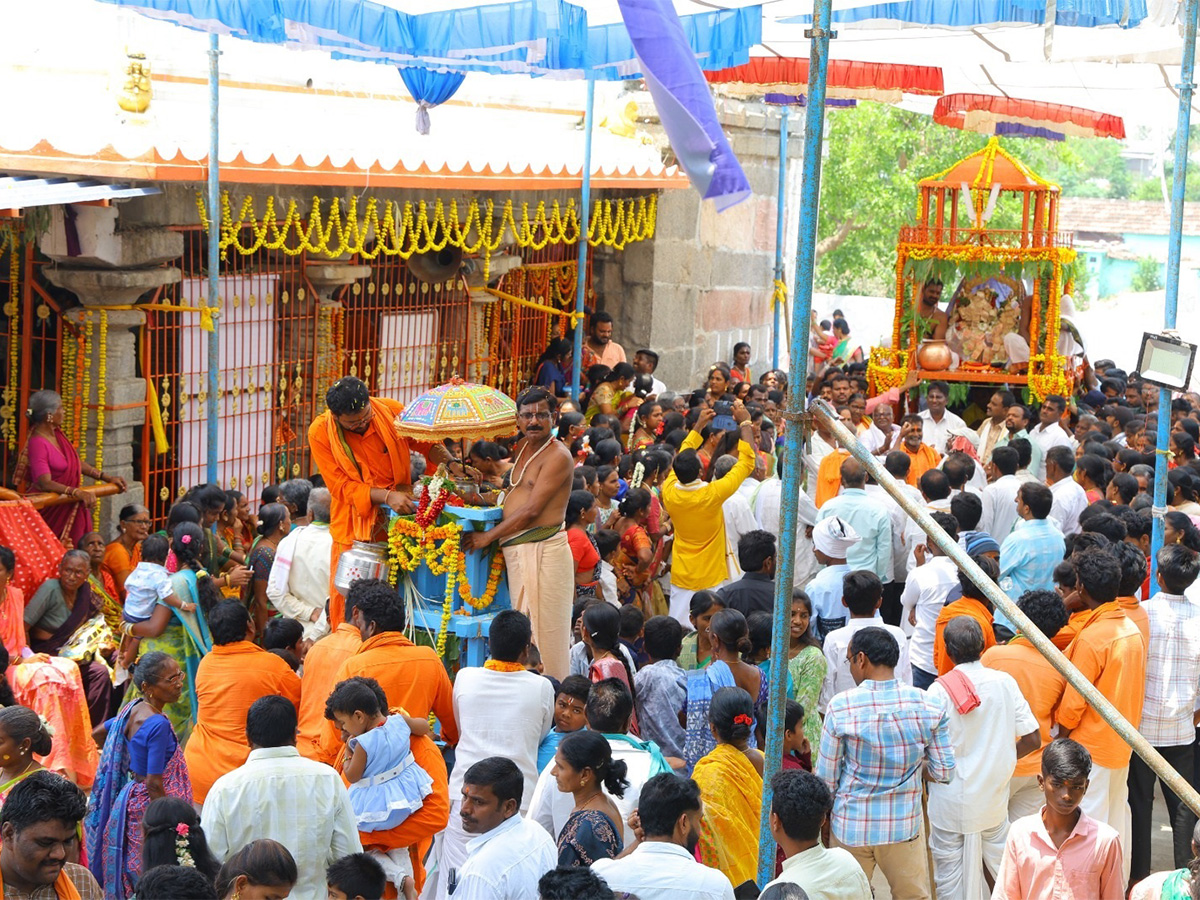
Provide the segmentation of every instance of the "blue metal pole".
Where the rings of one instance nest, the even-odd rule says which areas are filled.
[[[588,233],[590,220],[591,188],[590,184],[595,90],[595,77],[589,68],[587,79],[587,87],[584,123],[584,160],[581,181],[580,237],[578,249],[576,311],[578,315],[574,329],[574,346],[572,362],[572,372],[571,397],[578,406],[582,373],[583,335],[585,322],[583,318],[587,288]]]
[[[785,279],[784,257],[786,174],[787,168],[789,106],[784,105],[781,110],[781,116],[779,128],[780,144],[778,174],[777,219],[774,278],[781,282]],[[780,351],[782,303],[773,303],[772,368],[777,370],[780,365]]]
[[[798,527],[798,497],[801,487],[802,417],[805,409],[808,332],[812,298],[817,231],[829,39],[834,36],[830,30],[831,0],[819,0],[814,4],[805,126],[803,141],[803,175],[795,282],[790,367],[786,419],[788,424],[784,450],[784,465],[781,495],[780,547],[778,551],[772,633],[768,723],[757,882],[762,886],[774,877],[776,846],[768,825],[773,795],[769,781],[782,767],[783,743],[795,538]]]
[[[209,46],[209,92],[210,136],[207,181],[207,196],[209,220],[208,249],[208,273],[207,306],[216,307],[219,299],[220,232],[219,153],[219,39],[217,34],[211,34]],[[207,333],[207,439],[206,443],[207,483],[218,484],[219,430],[219,392],[218,388],[219,348],[218,316],[213,316],[214,330]]]
[[[1191,104],[1194,92],[1195,50],[1200,0],[1187,0],[1185,8],[1185,30],[1180,78],[1177,129],[1175,138],[1173,182],[1166,282],[1164,329],[1176,329],[1181,255],[1181,243],[1188,158]],[[1164,515],[1167,505],[1169,432],[1170,424],[1170,391],[1160,387],[1157,426],[1151,556],[1151,585],[1155,584],[1156,558],[1164,537]]]

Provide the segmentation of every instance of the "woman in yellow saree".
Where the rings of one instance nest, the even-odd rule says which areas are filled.
[[[697,854],[701,862],[724,873],[735,887],[755,878],[757,865],[759,826],[761,808],[763,756],[760,751],[747,748],[754,726],[754,705],[750,693],[739,687],[724,687],[714,693],[710,704],[709,721],[717,743],[713,750],[697,762],[692,775],[700,787],[704,806],[703,822]]]

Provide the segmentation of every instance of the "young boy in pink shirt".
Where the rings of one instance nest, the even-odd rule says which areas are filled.
[[[1125,887],[1122,871],[1122,851],[1118,834],[1115,829],[1086,815],[1079,807],[1088,786],[1092,763],[1088,750],[1071,739],[1056,739],[1044,749],[1038,783],[1045,797],[1045,805],[1039,813],[1015,820],[1010,829],[991,900],[1078,900],[1083,897],[1101,900],[1123,900]]]

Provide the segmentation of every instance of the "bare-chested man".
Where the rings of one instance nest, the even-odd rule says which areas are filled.
[[[924,283],[921,293],[918,314],[926,323],[926,331],[923,339],[945,339],[948,328],[948,312],[938,307],[943,291],[942,281],[932,280]]]
[[[574,564],[563,524],[573,478],[573,461],[566,446],[552,437],[555,416],[553,396],[542,388],[531,388],[518,398],[518,425],[525,436],[515,444],[509,490],[503,500],[503,520],[491,531],[466,534],[462,539],[465,550],[480,550],[497,541],[503,552],[513,607],[531,617],[534,641],[540,650],[546,673],[561,680],[569,674],[570,622],[574,593]]]

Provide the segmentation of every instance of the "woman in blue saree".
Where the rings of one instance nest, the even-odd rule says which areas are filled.
[[[222,599],[213,580],[201,566],[200,559],[205,547],[204,536],[200,526],[183,522],[175,527],[172,539],[172,550],[180,568],[172,576],[172,584],[178,596],[195,604],[195,612],[187,613],[159,602],[149,620],[133,626],[132,633],[141,638],[139,652],[162,651],[176,659],[184,671],[187,689],[176,701],[169,704],[164,710],[181,744],[185,747],[195,724],[198,705],[195,694],[195,677],[200,661],[213,647],[206,619],[206,611]]]
[[[97,732],[106,731],[105,742],[84,825],[89,867],[105,890],[105,900],[127,900],[132,897],[142,866],[142,818],[149,803],[163,796],[171,796],[191,802],[192,790],[183,750],[163,710],[166,705],[178,701],[184,690],[184,674],[178,663],[164,652],[145,653],[134,670],[133,680],[141,695],[128,703],[115,718],[105,722]]]

